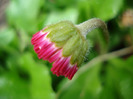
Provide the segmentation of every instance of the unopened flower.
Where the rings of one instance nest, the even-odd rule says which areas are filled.
[[[83,30],[82,24],[78,25],[74,25],[74,24],[68,21],[63,21],[52,25],[50,25],[33,35],[31,42],[34,46],[34,50],[38,55],[39,59],[41,59],[49,61],[51,63],[53,63],[53,67],[51,69],[52,72],[58,76],[64,76],[71,80],[81,64],[83,62],[88,49],[89,49],[89,45],[85,37],[85,33],[89,31],[90,30],[84,29]],[[93,28],[95,28],[94,26]]]

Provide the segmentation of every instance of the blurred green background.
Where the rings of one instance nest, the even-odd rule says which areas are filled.
[[[133,0],[0,0],[0,99],[133,99],[133,50],[132,46],[133,42]],[[82,66],[71,81],[64,77],[57,77],[51,73],[50,69],[52,65],[46,61],[40,60],[37,57],[37,56],[33,50],[33,46],[31,44],[31,39],[32,35],[47,25],[58,22],[64,20],[71,20],[74,24],[78,24],[84,21],[94,17],[98,17],[107,23],[110,34],[110,42],[108,46],[108,52],[103,55],[99,52],[102,52],[99,46],[104,46],[102,38],[97,30],[91,32],[86,38],[90,41],[92,47],[85,60]],[[121,50],[126,47],[128,49]],[[112,53],[113,50],[116,53]]]

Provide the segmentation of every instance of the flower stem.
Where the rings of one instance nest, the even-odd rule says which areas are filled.
[[[88,20],[78,25],[76,25],[79,30],[81,31],[82,35],[86,36],[88,33],[89,32],[97,28],[101,28],[106,35],[108,35],[108,31],[107,26],[105,23],[106,22],[104,22],[98,18],[95,18]]]
[[[84,36],[85,38],[88,33],[89,32],[97,28],[98,28],[103,31],[99,34],[100,40],[99,44],[100,43],[102,43],[98,45],[100,45],[101,53],[106,53],[107,51],[107,45],[109,41],[109,35],[107,27],[108,26],[104,23],[106,22],[104,22],[98,18],[95,18],[88,20],[78,25],[75,26],[80,30],[80,31],[83,36]]]

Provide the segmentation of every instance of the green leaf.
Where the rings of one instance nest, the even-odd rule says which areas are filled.
[[[130,57],[126,60],[123,61],[123,59],[115,58],[117,59],[110,60],[111,64],[115,65],[116,68],[120,69],[124,69],[124,70],[133,74],[133,63],[132,59],[133,61],[133,56]]]
[[[123,3],[123,0],[116,0],[118,1],[114,0],[79,0],[79,10],[82,11],[84,10],[85,17],[86,15],[88,20],[88,18],[97,17],[105,21],[109,20],[115,17],[118,13],[122,7]]]
[[[89,96],[89,99],[94,99],[98,98],[99,94],[101,90],[101,85],[99,79],[98,75],[99,77],[100,68],[100,64],[97,64],[97,65],[90,69],[88,69],[84,72],[83,72],[78,75],[77,74],[78,78],[73,81],[74,80],[70,81],[69,81],[65,84],[64,84],[63,88],[60,89],[58,94],[57,94],[58,99],[87,99]]]
[[[0,30],[0,47],[4,47],[3,46],[5,47],[6,46],[13,40],[14,36],[14,30],[9,28],[4,29]]]
[[[28,32],[32,32],[37,30],[37,24],[38,16],[40,9],[40,8],[44,2],[44,0],[27,0],[29,1],[25,0],[11,0],[11,1],[7,9],[7,16],[8,20],[10,23],[11,24],[15,25],[17,28],[26,30]]]
[[[56,23],[62,20],[68,20],[74,22],[72,23],[76,23],[78,16],[78,10],[75,8],[68,8],[62,11],[60,10],[56,10],[54,11],[49,14],[47,19],[45,23],[43,24],[46,25],[53,23]]]
[[[99,99],[121,99],[120,96],[120,95],[117,89],[118,89],[117,86],[118,88],[118,84],[116,80],[115,79],[116,74],[117,75],[114,69],[113,67],[112,69],[112,65],[107,65],[106,69],[106,73],[107,74],[103,75],[104,80],[103,78],[103,83],[102,90],[100,94]]]
[[[55,99],[55,94],[51,86],[51,80],[48,69],[45,65],[42,65],[35,62],[32,57],[31,54],[27,53],[28,54],[25,54],[20,57],[17,56],[9,57],[6,63],[7,63],[6,65],[11,68],[8,68],[8,72],[3,71],[5,70],[0,69],[2,71],[0,77],[0,98],[11,99],[46,99]]]
[[[48,68],[44,65],[39,64],[35,63],[35,62],[30,54],[25,54],[25,56],[24,54],[20,60],[21,67],[25,69],[28,72],[31,79],[30,91],[32,96],[32,99],[54,99],[55,95],[55,94],[52,89],[51,84],[51,80],[48,70]]]
[[[55,4],[56,2],[56,5],[58,5],[62,7],[71,5],[76,3],[76,0],[56,0]]]
[[[30,97],[30,92],[28,88],[29,88],[28,85],[29,84],[25,81],[19,78],[17,74],[12,72],[7,72],[9,73],[5,73],[0,76],[0,98],[3,99],[19,99],[17,98],[22,99],[29,99]]]
[[[116,59],[118,58],[110,60],[110,64],[108,66],[108,73],[107,80],[108,78],[105,89],[107,88],[108,90],[112,90],[112,93],[114,94],[110,95],[116,97],[117,95],[117,99],[119,98],[122,99],[120,98],[127,99],[132,99],[133,95],[132,93],[133,91],[133,70],[132,72],[133,68],[133,63],[131,61],[133,58],[133,57],[131,57],[128,59],[123,61],[122,59]],[[104,99],[107,99],[108,95],[107,97]],[[110,91],[109,93],[111,93]],[[112,89],[109,89],[110,88]]]

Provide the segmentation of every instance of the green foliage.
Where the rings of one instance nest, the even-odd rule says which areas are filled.
[[[109,63],[103,67],[101,63],[94,63],[97,65],[91,65],[94,67],[88,68],[84,69],[86,70],[80,71],[79,69],[79,74],[76,75],[79,76],[72,81],[66,81],[63,86],[58,90],[60,90],[58,94],[57,95],[58,99],[88,99],[88,97],[91,99],[127,99],[131,99],[133,96],[132,91],[133,93],[133,66],[132,64],[133,56],[131,57],[125,61],[124,61],[121,59],[115,59],[109,60]],[[103,69],[101,68],[105,68],[105,73],[103,74],[101,70]]]
[[[76,22],[78,18],[78,10],[72,7],[70,8],[68,8],[62,11],[63,10],[55,10],[50,13],[47,19],[44,23],[46,25],[53,23],[56,23],[62,20],[68,20],[68,19],[74,23],[76,23]]]
[[[132,26],[128,27],[121,27],[121,15],[129,6],[132,10],[132,1],[128,0],[10,0],[9,4],[6,9],[6,18],[7,24],[4,28],[0,26],[0,99],[56,99],[54,98],[61,99],[133,99],[133,56],[130,54],[123,57],[118,58],[114,58],[105,62],[97,62],[97,60],[91,65],[88,66],[89,61],[99,55],[99,52],[105,52],[106,48],[108,48],[108,52],[118,50],[125,47],[132,45],[133,39],[133,30]],[[64,20],[69,20],[76,24],[95,17],[100,18],[108,23],[108,27],[110,34],[110,42],[109,47],[105,46],[103,37],[104,36],[100,35],[97,40],[96,31],[93,31],[87,35],[87,40],[93,44],[88,44],[95,46],[90,51],[85,61],[82,66],[71,81],[67,80],[67,78],[58,78],[52,74],[50,70],[51,64],[46,61],[39,60],[36,55],[31,44],[31,39],[32,35],[49,24],[58,22]],[[103,49],[99,49],[99,45],[104,46]],[[82,58],[78,56],[75,60]]]
[[[29,73],[31,81],[30,90],[32,95],[32,99],[54,99],[55,95],[51,87],[51,81],[49,73],[47,67],[43,65],[35,63],[30,54],[25,54],[25,56],[24,54],[20,60],[20,63],[22,67],[23,68]]]
[[[7,62],[10,67],[11,72],[3,72],[1,76],[0,77],[0,84],[1,82],[0,91],[0,96],[3,98],[10,99],[11,96],[14,99],[30,99],[28,98],[35,99],[54,99],[55,95],[55,94],[52,89],[51,84],[51,79],[49,74],[48,69],[47,67],[41,64],[35,63],[35,62],[30,54],[27,53],[20,57],[20,58],[18,62],[17,63],[13,63],[16,61],[12,61],[10,58]],[[24,78],[24,77],[26,74],[28,78]],[[20,69],[22,70],[18,72],[18,69]],[[18,65],[19,67],[17,67]],[[30,83],[29,81],[30,79]],[[15,65],[17,66],[14,66]]]
[[[94,67],[95,68],[88,69],[84,72],[81,73],[76,80],[70,82],[68,81],[69,84],[66,84],[66,87],[64,83],[63,88],[62,90],[61,88],[61,91],[58,96],[58,99],[87,99],[88,96],[90,99],[94,99],[98,98],[99,93],[101,90],[101,86],[99,78],[99,74],[101,66],[101,64],[100,66],[99,64]]]
[[[107,81],[106,81],[107,83],[105,85],[105,89],[103,91],[102,95],[102,99],[107,99],[110,95],[110,99],[120,98],[121,99],[121,98],[126,99],[131,99],[133,96],[132,92],[133,92],[133,66],[132,64],[133,56],[131,57],[125,61],[124,61],[121,59],[116,59],[110,60],[110,62],[107,69],[108,73],[107,71]],[[111,92],[106,92],[109,90]],[[108,94],[103,93],[105,92]]]
[[[6,28],[8,29],[4,29],[0,30],[0,47],[6,46],[12,41],[14,37],[14,33],[13,29],[12,29]]]
[[[79,10],[84,12],[85,15],[88,20],[88,18],[97,17],[101,19],[106,21],[115,17],[118,13],[122,7],[123,3],[124,3],[123,0],[116,0],[118,1],[114,0],[79,0]]]
[[[28,89],[28,83],[19,78],[17,74],[16,76],[16,74],[12,72],[7,72],[9,73],[2,73],[4,74],[0,76],[0,98],[3,99],[12,99],[10,98],[15,99],[19,99],[17,98],[22,99],[29,99],[29,93],[30,93]]]
[[[7,12],[7,16],[10,23],[11,24],[15,26],[17,28],[19,28],[25,30],[27,32],[33,32],[37,30],[37,26],[38,24],[37,22],[39,17],[38,15],[40,11],[40,9],[42,5],[44,2],[44,0],[27,0],[29,1],[25,0],[11,0],[11,1],[8,7]]]

